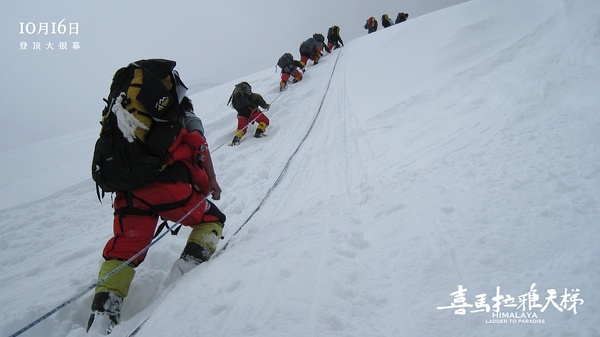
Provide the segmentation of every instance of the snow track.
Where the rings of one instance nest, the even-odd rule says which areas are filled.
[[[237,147],[222,146],[212,154],[223,193],[217,204],[228,217],[218,255],[182,277],[174,286],[166,287],[162,282],[184,245],[190,229],[183,227],[178,236],[168,236],[152,248],[136,275],[123,308],[123,323],[114,329],[115,336],[128,333],[153,312],[137,336],[451,336],[459,334],[486,336],[597,336],[599,248],[600,187],[600,69],[597,62],[600,56],[599,8],[592,1],[542,0],[472,1],[356,39],[315,65],[308,66],[303,80],[279,95],[279,76],[270,69],[191,96],[213,149],[231,140],[236,126],[236,113],[225,105],[235,83],[245,80],[273,106],[265,114],[272,120],[265,138],[253,139],[254,124]],[[48,198],[0,211],[0,286],[1,292],[0,336],[15,332],[95,280],[103,246],[111,234],[112,211],[109,200],[99,207],[91,180],[80,181],[81,169],[73,169],[74,185]],[[551,309],[539,314],[545,324],[486,324],[492,313],[454,314],[453,310],[435,309],[452,303],[458,284],[468,288],[467,301],[472,303],[476,294],[486,293],[490,304],[497,287],[514,296],[525,294],[535,282],[543,304],[547,289],[579,289],[585,302],[576,313]],[[90,293],[23,335],[83,336],[92,297]],[[25,182],[3,182],[9,192]],[[72,146],[86,141],[74,136]]]

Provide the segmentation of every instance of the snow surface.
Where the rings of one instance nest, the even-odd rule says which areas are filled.
[[[107,87],[116,69],[135,60],[160,57],[176,60],[180,74],[186,74],[185,82],[193,93],[246,76],[260,70],[274,67],[279,57],[286,52],[297,52],[301,42],[316,33],[326,34],[328,28],[334,24],[340,26],[343,39],[347,41],[366,34],[363,26],[367,17],[388,13],[395,18],[397,12],[409,12],[411,18],[467,0],[404,0],[400,3],[396,0],[305,0],[301,1],[261,0],[180,1],[168,2],[161,0],[115,0],[93,1],[69,0],[21,0],[0,2],[0,56],[3,79],[0,83],[0,93],[10,92],[11,99],[3,101],[0,141],[3,149],[29,144],[89,127],[97,127],[97,113],[104,105],[101,99],[108,91]],[[58,34],[61,21],[69,29],[67,34]],[[50,111],[59,109],[61,117],[71,122],[65,123]],[[67,50],[59,50],[59,42],[67,42]],[[71,34],[71,24],[77,24],[77,34]],[[34,42],[40,42],[40,50],[32,50]],[[73,42],[79,43],[80,49],[70,49]],[[21,50],[21,43],[27,43],[27,50]],[[54,43],[53,49],[48,49],[47,43]]]
[[[418,17],[352,41],[317,64],[308,66],[304,80],[278,95],[278,76],[271,68],[243,77],[273,105],[267,113],[272,122],[263,140],[246,136],[238,147],[221,146],[232,139],[236,113],[224,106],[236,80],[192,95],[196,110],[204,122],[223,194],[217,205],[229,216],[217,256],[166,288],[162,283],[185,243],[188,228],[157,243],[139,268],[123,307],[123,321],[112,333],[124,337],[151,313],[139,336],[598,336],[600,248],[600,8],[596,0],[475,0]],[[14,205],[0,210],[0,335],[10,335],[94,283],[101,261],[101,249],[110,236],[112,213],[109,198],[99,205],[89,173],[89,162],[97,131],[96,127],[0,153],[3,163],[0,187],[5,202]],[[550,289],[557,289],[559,300],[565,289],[585,301],[574,310],[528,310],[546,323],[493,323],[492,312],[457,314],[449,307],[460,284],[468,289],[465,300],[473,305],[478,294],[486,294],[490,306],[497,289],[516,298],[529,292],[533,283],[543,305]],[[89,336],[84,330],[93,293],[89,292],[26,332],[22,336]],[[14,191],[30,188],[44,199],[30,200]],[[67,162],[56,160],[65,151],[73,157]]]

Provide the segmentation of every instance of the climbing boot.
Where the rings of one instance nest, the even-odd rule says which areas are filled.
[[[196,266],[204,262],[209,260],[216,250],[216,246],[222,235],[222,224],[219,222],[211,222],[209,223],[204,223],[194,226],[188,238],[188,240],[179,259],[175,261],[171,270],[168,280],[171,281],[184,274]]]
[[[103,334],[110,334],[115,325],[119,323],[120,319],[120,315],[123,298],[120,296],[112,292],[100,292],[95,294],[92,304],[92,312],[88,321],[87,328],[88,333],[91,330]]]
[[[266,129],[267,125],[265,122],[260,122],[255,132],[254,137],[256,138],[260,138],[264,136],[264,133]]]
[[[95,290],[95,295],[91,307],[92,313],[88,322],[87,330],[92,329],[103,334],[107,334],[111,332],[113,327],[120,322],[120,312],[123,299],[127,296],[130,286],[136,272],[131,265],[124,266],[105,280],[98,284]],[[113,259],[109,259],[102,263],[99,274],[98,279],[102,280],[116,269],[122,265],[123,261]]]

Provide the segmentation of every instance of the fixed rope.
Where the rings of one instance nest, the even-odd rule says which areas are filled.
[[[263,115],[263,114],[262,110],[260,113],[245,126],[240,130],[245,131],[246,131],[247,128],[256,121],[259,117]],[[227,141],[226,141],[215,148],[212,152],[214,153],[220,149],[223,146],[229,142]],[[281,96],[282,92],[280,92],[273,100],[270,104],[269,109],[271,105]]]
[[[67,300],[21,329],[8,337],[15,337],[20,335],[76,300],[80,298],[106,280],[111,277],[149,249],[168,234],[179,229],[182,225],[182,222],[206,200],[206,196],[201,200],[191,209],[178,220],[175,222],[175,226],[159,235],[157,235],[151,243],[142,249],[128,260],[124,262],[101,279],[91,284],[85,289],[71,298]],[[217,254],[218,255],[227,248],[232,237],[236,236],[242,229],[253,217],[260,209],[277,186],[285,174],[293,159],[305,141],[312,130],[319,115],[330,87],[331,83],[337,64],[341,52],[338,53],[324,94],[322,98],[318,109],[306,133],[294,151],[288,159],[283,169],[276,180],[269,189],[259,204],[242,224],[229,238]],[[270,104],[274,103],[281,95],[280,92]],[[212,152],[214,152],[227,143],[223,143]]]
[[[277,186],[285,174],[287,170],[290,165],[292,160],[298,152],[312,130],[319,115],[321,111],[326,97],[329,90],[334,73],[336,69],[337,63],[341,53],[342,52],[338,53],[329,79],[326,87],[325,92],[322,98],[318,109],[307,131],[302,139],[294,151],[288,159],[283,169],[280,173],[276,180],[269,189],[266,194],[258,205],[249,216],[227,241],[224,245],[222,249],[216,254],[218,254],[226,249],[232,237],[238,234],[241,230],[252,218],[260,209],[266,201],[270,195]]]
[[[207,199],[207,195],[191,209],[178,220],[174,223],[177,225],[169,231],[166,231],[160,235],[157,236],[152,242],[126,261],[124,262],[101,279],[92,284],[78,294],[67,300],[48,312],[18,331],[10,335],[9,337],[16,337],[38,324],[64,307],[78,299],[115,274],[138,257],[147,251],[151,247],[173,230],[177,230],[181,226],[183,221]]]

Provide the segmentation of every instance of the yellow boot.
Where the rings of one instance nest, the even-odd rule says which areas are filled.
[[[181,258],[186,259],[192,259],[197,260],[198,264],[209,260],[216,250],[217,244],[221,237],[223,226],[220,222],[210,222],[208,223],[202,223],[194,226],[188,238],[186,246],[181,254]]]
[[[113,275],[98,285],[95,290],[95,294],[102,292],[111,292],[123,298],[127,296],[132,281],[135,275],[135,270],[129,265],[127,265]],[[101,266],[98,279],[100,280],[122,264],[123,261],[112,259],[103,262]]]
[[[127,265],[98,285],[95,290],[95,295],[92,302],[92,313],[88,321],[87,329],[88,333],[92,327],[99,332],[103,333],[110,333],[112,329],[120,320],[120,314],[123,298],[127,296],[129,291],[130,285],[135,274],[135,270],[131,266]],[[124,262],[112,259],[104,261],[101,266],[98,280],[102,279],[112,272]]]
[[[235,146],[240,144],[241,139],[245,133],[243,130],[237,130],[234,136],[232,141],[231,146]]]
[[[260,122],[255,132],[254,137],[259,138],[263,137],[263,135],[266,129],[267,125],[265,122]]]
[[[189,236],[187,243],[179,259],[175,261],[165,282],[169,284],[183,275],[199,264],[208,260],[216,250],[217,244],[222,234],[222,224],[219,222],[212,222],[208,223],[204,223],[194,226],[192,231]]]

